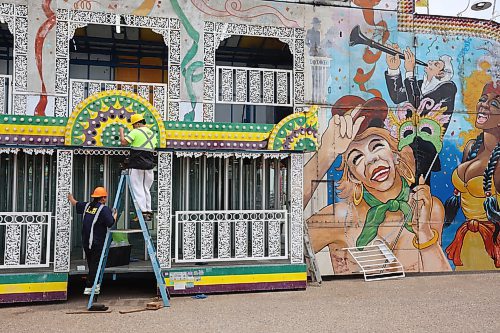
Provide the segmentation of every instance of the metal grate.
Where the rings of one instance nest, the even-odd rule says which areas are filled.
[[[376,238],[378,239],[373,240],[371,244],[363,247],[354,247],[346,248],[360,267],[364,275],[365,281],[370,281],[400,278],[405,277],[404,268],[393,253],[387,246],[383,240]]]

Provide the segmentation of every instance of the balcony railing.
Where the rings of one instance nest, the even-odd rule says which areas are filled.
[[[21,268],[48,267],[50,263],[52,214],[49,212],[0,212],[0,248],[3,255],[0,259],[0,269]]]
[[[12,75],[0,75],[0,114],[7,114],[11,113],[12,93]]]
[[[135,93],[147,100],[155,107],[164,120],[166,120],[167,112],[168,86],[167,84],[154,83],[111,81],[85,80],[80,79],[70,79],[70,101],[68,114],[70,114],[79,103],[89,96],[102,91],[113,90],[121,90]]]
[[[226,66],[217,66],[216,71],[216,89],[217,103],[280,106],[293,106],[292,86],[293,70],[283,70]]]
[[[232,210],[230,211],[178,211],[175,215],[175,236],[176,241],[175,262],[215,262],[253,260],[272,260],[288,258],[288,239],[287,210]]]

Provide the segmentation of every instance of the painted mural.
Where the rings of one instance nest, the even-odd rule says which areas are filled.
[[[307,20],[306,63],[309,67],[309,96],[312,102],[325,104],[320,113],[321,143],[317,152],[307,161],[304,171],[304,196],[305,214],[314,248],[323,273],[349,274],[360,270],[344,248],[370,245],[375,239],[384,241],[408,271],[491,270],[500,269],[500,212],[498,203],[500,186],[500,168],[496,168],[500,154],[500,82],[498,72],[498,41],[484,39],[398,31],[398,14],[373,10],[380,8],[380,1],[352,1],[364,9],[312,14]]]
[[[306,109],[311,105],[319,105],[317,115],[286,120],[305,136],[302,145],[311,147],[319,137],[318,151],[307,155],[304,171],[304,217],[309,226],[314,249],[325,274],[349,274],[358,270],[345,247],[366,246],[378,238],[387,243],[408,271],[493,270],[500,268],[500,169],[497,165],[500,157],[500,62],[499,26],[495,23],[413,16],[413,0],[353,0],[350,7],[333,7],[277,1],[203,0],[148,0],[140,1],[95,0],[27,1],[30,24],[24,34],[26,59],[15,64],[25,69],[23,77],[19,72],[15,91],[28,96],[27,116],[54,116],[57,81],[54,74],[61,71],[56,59],[57,52],[56,37],[58,9],[176,18],[179,22],[179,69],[179,117],[164,124],[174,126],[176,121],[203,127],[205,103],[210,100],[203,78],[208,74],[207,55],[213,45],[204,45],[205,22],[234,23],[243,27],[248,26],[303,30],[303,37],[299,38],[294,52],[303,52],[304,99],[294,107]],[[246,146],[262,149],[285,149],[293,138],[281,135],[273,124],[264,126],[245,142]],[[177,144],[174,133],[167,128],[167,143]],[[51,142],[49,137],[25,138],[34,142]],[[6,141],[20,135],[0,133]],[[67,119],[58,118],[60,128]],[[56,142],[64,139],[59,132]],[[235,139],[232,145],[244,143]]]

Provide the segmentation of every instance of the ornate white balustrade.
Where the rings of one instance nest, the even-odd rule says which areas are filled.
[[[175,262],[198,262],[260,260],[288,259],[288,227],[286,210],[233,210],[229,211],[177,211],[175,215],[175,235],[176,239]]]
[[[0,247],[3,251],[3,256],[0,260],[0,269],[19,268],[48,267],[50,262],[51,238],[52,229],[51,227],[52,221],[50,212],[0,212]]]
[[[293,106],[292,84],[293,70],[280,70],[260,68],[234,67],[232,66],[216,66],[216,98],[217,103],[279,106]]]
[[[11,106],[12,100],[12,75],[0,75],[0,114],[8,114],[12,112]]]
[[[121,90],[135,93],[147,100],[155,107],[162,117],[162,119],[166,120],[167,114],[168,84],[152,83],[124,82],[120,81],[102,81],[94,80],[72,79],[70,81],[70,92],[69,115],[79,103],[89,96],[102,91],[113,90]]]

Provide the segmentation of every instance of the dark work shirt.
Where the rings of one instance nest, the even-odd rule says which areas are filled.
[[[114,219],[110,208],[104,205],[100,212],[97,220],[93,228],[93,235],[92,248],[102,248],[104,244],[105,239],[107,232],[107,228],[111,227],[114,223]],[[83,219],[82,234],[82,240],[84,248],[89,248],[90,238],[92,227],[93,221],[96,213],[101,205],[99,202],[95,207],[89,205]],[[76,210],[79,215],[84,213],[87,202],[77,202],[76,206]]]

